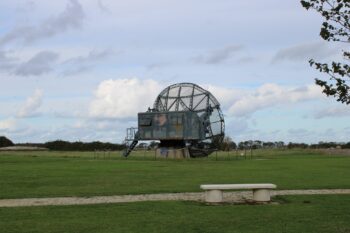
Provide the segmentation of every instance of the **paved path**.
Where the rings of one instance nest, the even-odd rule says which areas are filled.
[[[172,200],[185,201],[204,201],[204,192],[197,192],[195,193],[175,193],[153,194],[129,195],[104,196],[84,197],[65,197],[43,198],[8,199],[0,199],[0,207],[13,207],[36,206],[61,205],[82,205],[91,204],[114,203],[134,202],[145,201],[168,201]],[[350,194],[350,189],[322,189],[320,190],[285,190],[271,191],[271,196],[282,195],[304,195],[327,194]],[[224,192],[224,202],[241,202],[252,199],[252,191],[237,191],[235,192]]]

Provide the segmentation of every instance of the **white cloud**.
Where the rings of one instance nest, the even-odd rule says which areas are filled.
[[[339,117],[349,117],[350,115],[350,106],[346,105],[342,105],[344,106],[332,107],[332,106],[319,110],[314,114],[314,118],[319,119],[325,118],[328,117],[338,118]]]
[[[279,105],[296,103],[316,99],[325,98],[320,87],[312,84],[298,87],[283,86],[273,83],[268,83],[261,86],[254,90],[248,89],[237,89],[208,85],[207,88],[219,101],[224,111],[225,115],[236,117],[246,117],[252,115],[254,112]]]
[[[0,121],[0,132],[2,131],[6,131],[5,132],[13,130],[16,126],[16,120],[12,118],[8,118],[10,119],[7,119]]]
[[[147,107],[152,107],[154,101],[157,95],[161,91],[162,87],[159,83],[153,80],[141,80],[134,78],[130,79],[106,80],[100,83],[95,93],[95,99],[91,102],[89,110],[91,117],[102,118],[122,118],[135,117],[138,112],[147,110]]]
[[[339,48],[335,47],[331,47],[330,48],[329,43],[323,42],[312,42],[314,43],[309,43],[301,44],[282,49],[278,51],[274,57],[273,56],[272,62],[289,61],[306,61],[312,58],[318,60],[330,57],[334,55],[339,54],[341,50]]]
[[[296,88],[286,87],[280,86],[276,84],[264,84],[252,92],[243,96],[238,100],[233,103],[230,107],[228,111],[230,115],[241,117],[248,116],[252,114],[257,111],[275,106],[281,104],[288,104],[300,102],[315,99],[321,98],[323,97],[321,89],[317,86],[311,85]]]
[[[84,63],[90,63],[98,61],[107,57],[113,54],[113,52],[111,49],[97,50],[94,49],[90,51],[89,52],[88,54],[84,56],[80,56],[69,59],[66,61],[64,62],[67,63],[79,64]]]
[[[205,56],[201,55],[195,58],[194,60],[199,63],[210,64],[218,64],[223,62],[229,59],[244,48],[243,47],[242,45],[231,45],[223,48],[212,51],[206,55]]]
[[[135,78],[129,79],[113,79],[102,81],[98,86],[94,94],[94,99],[87,105],[88,113],[84,115],[75,116],[77,121],[69,125],[53,125],[51,129],[33,131],[33,139],[29,134],[29,130],[19,127],[15,119],[8,119],[0,123],[0,132],[10,133],[16,140],[25,141],[33,141],[38,140],[42,141],[53,140],[60,138],[66,140],[80,140],[89,141],[93,140],[114,141],[120,142],[124,136],[125,128],[136,125],[136,121],[137,113],[146,111],[148,107],[151,107],[156,97],[165,86],[165,85],[154,80],[142,80]],[[296,103],[317,99],[326,98],[318,87],[313,85],[298,87],[283,86],[275,84],[266,84],[254,89],[248,89],[232,88],[203,84],[202,87],[209,90],[218,100],[222,105],[223,112],[225,115],[227,126],[227,134],[233,136],[237,140],[241,140],[249,138],[264,139],[268,138],[275,139],[280,137],[284,140],[296,141],[299,136],[306,140],[312,135],[299,130],[290,130],[276,136],[276,133],[264,134],[264,131],[255,129],[254,123],[251,118],[243,118],[255,114],[255,112],[280,106],[290,106]],[[38,89],[32,96],[28,98],[25,104],[18,113],[18,117],[26,117],[33,116],[38,113],[38,109],[41,105],[42,93]],[[60,108],[65,108],[68,106],[62,106]]]
[[[63,75],[75,75],[81,72],[82,72],[86,71],[90,69],[97,63],[105,59],[110,56],[114,53],[113,50],[109,49],[105,49],[103,50],[91,50],[87,55],[83,56],[77,56],[69,59],[63,62],[63,66],[64,64],[66,66],[63,72]]]
[[[83,19],[85,18],[85,14],[81,5],[77,0],[70,0],[66,6],[65,10],[60,13],[59,15],[51,17],[45,20],[40,25],[36,25],[22,26],[15,28],[0,39],[0,45],[6,44],[15,41],[22,41],[28,43],[36,41],[40,39],[51,37],[66,31],[70,29],[76,29],[81,27]]]
[[[52,66],[54,62],[58,59],[59,55],[57,53],[48,51],[41,51],[35,55],[30,59],[26,62],[23,63],[18,66],[14,72],[17,75],[25,76],[34,75],[42,75],[42,74],[50,72],[52,70]]]
[[[38,114],[38,110],[42,103],[42,98],[43,94],[41,90],[36,90],[33,95],[27,98],[26,102],[22,108],[18,111],[17,116],[22,118],[26,117],[30,117],[34,116]]]
[[[243,95],[236,101],[234,101],[228,109],[228,113],[233,116],[240,117],[249,116],[255,112],[264,109],[272,107],[278,105],[295,103],[314,99],[318,99],[324,97],[321,90],[318,86],[312,85],[305,86],[296,88],[294,87],[285,87],[275,84],[264,84],[255,90],[250,92]]]
[[[258,111],[276,106],[291,104],[315,99],[326,98],[319,87],[315,85],[310,85],[298,87],[283,86],[271,83],[260,86],[256,90],[246,89],[239,89],[229,88],[211,85],[201,85],[206,89],[210,91],[218,100],[223,110],[225,116],[234,117],[247,117]],[[95,93],[95,99],[91,102],[89,110],[91,117],[104,118],[135,118],[137,113],[142,111],[146,111],[148,106],[150,108],[159,92],[166,87],[153,80],[147,80],[143,81],[135,78],[132,79],[126,79],[108,80],[101,82]]]
[[[15,63],[17,59],[13,57],[11,57],[8,55],[8,51],[1,51],[0,49],[0,70],[11,70],[15,65]]]
[[[219,86],[209,85],[203,85],[203,88],[207,90],[213,94],[214,96],[219,102],[222,108],[227,109],[235,102],[241,99],[242,97],[243,96],[248,94],[248,92],[247,90],[228,88]]]
[[[99,8],[101,12],[106,13],[111,13],[110,8],[109,10],[108,6],[105,5],[102,1],[103,0],[98,0],[98,8]]]

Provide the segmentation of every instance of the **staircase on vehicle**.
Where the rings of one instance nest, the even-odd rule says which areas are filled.
[[[126,135],[124,142],[125,142],[126,148],[123,153],[123,156],[126,157],[127,157],[136,146],[138,142],[138,128],[133,127],[131,128],[127,128]]]

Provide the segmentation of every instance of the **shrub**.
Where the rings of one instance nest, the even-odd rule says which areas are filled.
[[[0,136],[0,147],[6,147],[13,146],[14,144],[12,141],[4,136]]]

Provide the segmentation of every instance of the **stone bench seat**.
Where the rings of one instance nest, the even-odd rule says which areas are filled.
[[[223,191],[221,190],[252,190],[253,192],[253,200],[257,202],[266,202],[270,201],[270,191],[271,189],[275,189],[277,186],[273,184],[204,184],[199,187],[204,190],[205,190],[205,201],[208,202],[215,203],[222,202],[223,198]]]

